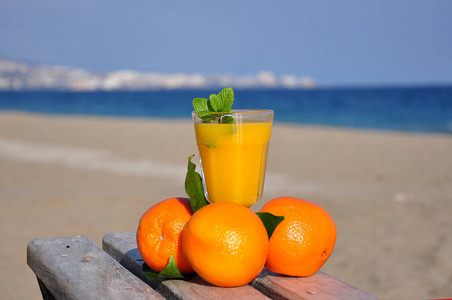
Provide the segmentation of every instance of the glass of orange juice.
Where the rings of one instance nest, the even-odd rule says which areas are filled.
[[[261,198],[263,191],[268,150],[271,134],[274,112],[270,110],[232,110],[232,113],[211,113],[218,116],[215,122],[205,122],[198,116],[196,112],[192,112],[197,144],[200,155],[205,196],[210,203],[221,202],[234,202],[249,207]],[[227,122],[220,121],[227,120]]]

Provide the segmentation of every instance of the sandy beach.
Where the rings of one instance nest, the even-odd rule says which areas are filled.
[[[279,124],[274,125],[270,148],[264,197],[251,209],[257,211],[268,201],[278,196],[294,196],[318,203],[330,213],[337,225],[338,237],[335,249],[322,271],[382,299],[416,299],[452,297],[452,217],[452,135],[401,133],[315,127]],[[184,181],[188,156],[197,153],[192,124],[188,120],[124,119],[40,115],[2,112],[0,116],[0,246],[0,299],[42,299],[35,275],[26,264],[26,245],[32,238],[85,235],[101,247],[101,239],[106,233],[116,231],[134,231],[142,214],[154,203],[175,196],[185,196]]]

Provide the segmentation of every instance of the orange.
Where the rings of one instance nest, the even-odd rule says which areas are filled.
[[[333,220],[326,210],[320,206],[309,201],[290,197],[280,197],[267,202],[260,211],[263,212],[268,212],[278,216],[284,216],[285,218],[275,229],[269,241],[269,250],[265,267],[273,272],[293,276],[310,276],[317,272],[324,264],[330,256],[333,250],[336,239],[336,227]]]
[[[194,272],[183,253],[181,240],[184,227],[193,213],[191,208],[189,199],[185,198],[170,198],[154,205],[145,212],[140,220],[136,237],[138,250],[146,264],[154,271],[159,272],[163,270],[167,265],[171,254],[173,254],[175,259],[176,265],[180,272],[184,274]]]
[[[268,250],[268,238],[266,230],[260,218],[250,209],[240,204],[228,202],[218,202],[203,207],[194,213],[183,232],[183,246],[184,252],[191,265],[198,275],[211,284],[222,287],[231,287],[245,285],[252,281],[263,269]]]

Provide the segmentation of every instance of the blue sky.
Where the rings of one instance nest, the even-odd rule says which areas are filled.
[[[278,75],[310,76],[321,84],[338,85],[422,84],[452,82],[452,1],[419,0],[355,1],[248,1],[244,0],[212,1],[185,0],[163,1],[136,0],[132,1],[102,0],[79,0],[75,1],[55,0],[0,0],[0,57],[21,60],[34,63],[79,67],[93,71],[106,71],[129,69],[146,72],[175,73],[228,74],[245,75],[268,70]]]

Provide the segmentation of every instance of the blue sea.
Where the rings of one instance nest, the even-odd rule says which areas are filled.
[[[235,100],[233,108],[237,109],[254,108],[271,109],[275,111],[275,122],[281,122],[367,129],[452,134],[452,85],[449,86],[411,87],[345,88],[328,88],[305,90],[270,89],[250,90],[235,90]],[[161,91],[132,92],[128,91],[102,92],[33,91],[21,92],[0,92],[0,111],[22,111],[38,113],[67,115],[111,116],[133,118],[191,118],[192,100],[197,97],[208,98],[211,93],[217,93],[218,90],[167,90]]]

